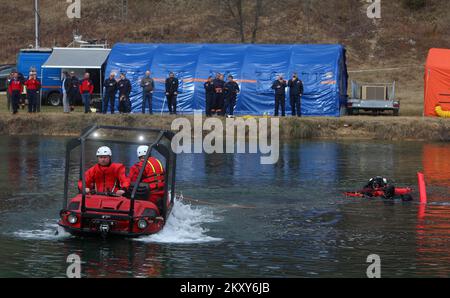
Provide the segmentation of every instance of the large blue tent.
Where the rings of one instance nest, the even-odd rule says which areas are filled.
[[[114,46],[107,61],[106,76],[112,71],[117,73],[124,72],[132,84],[131,100],[133,112],[141,111],[142,93],[139,82],[144,76],[146,70],[151,70],[155,83],[153,102],[154,111],[168,110],[165,98],[165,87],[164,83],[170,72],[174,72],[180,81],[177,111],[184,113],[191,113],[195,110],[205,110],[205,91],[203,85],[208,76],[214,76],[218,71],[225,75],[232,74],[239,84],[241,92],[238,96],[235,114],[270,115],[274,113],[274,92],[271,88],[272,83],[280,73],[287,81],[296,71],[304,84],[304,95],[302,99],[302,116],[339,116],[342,107],[346,105],[347,93],[347,75],[345,49],[342,45],[301,45],[295,44],[287,45],[223,44],[137,44],[119,43]],[[287,89],[286,109],[289,115],[290,108]]]

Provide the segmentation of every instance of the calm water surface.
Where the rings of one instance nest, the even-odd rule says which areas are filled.
[[[343,141],[304,141],[281,144],[280,161],[274,165],[259,165],[259,155],[245,154],[228,155],[180,154],[177,163],[177,192],[200,201],[177,201],[170,219],[163,231],[158,234],[136,240],[77,238],[64,234],[55,235],[59,211],[62,206],[65,138],[12,137],[0,136],[0,277],[64,277],[68,264],[65,260],[69,254],[76,253],[82,258],[82,277],[365,277],[367,265],[366,259],[369,254],[378,254],[381,258],[383,277],[450,277],[450,144],[407,142]],[[429,205],[424,207],[414,202],[405,203],[376,200],[346,199],[341,192],[360,188],[370,176],[381,175],[390,177],[399,185],[416,187],[416,171],[424,171],[428,183]],[[113,148],[115,161],[123,161],[127,166],[135,163],[134,148]],[[77,177],[75,168],[71,177]]]

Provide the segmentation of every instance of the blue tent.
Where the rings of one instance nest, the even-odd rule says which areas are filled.
[[[311,116],[339,116],[341,107],[345,106],[347,97],[347,75],[345,49],[342,45],[269,45],[244,44],[133,44],[119,43],[114,46],[109,56],[105,73],[116,72],[125,72],[132,83],[131,103],[134,112],[141,111],[142,91],[140,87],[140,80],[144,75],[145,71],[150,69],[155,80],[155,90],[153,98],[153,111],[168,110],[165,98],[165,80],[172,70],[180,81],[177,111],[188,113],[205,108],[205,93],[203,85],[208,76],[214,76],[217,71],[226,75],[232,74],[239,84],[241,92],[238,96],[235,113],[260,115],[266,113],[270,115],[274,113],[274,93],[271,86],[277,75],[282,74],[287,80],[296,71],[304,84],[304,95],[302,99],[302,115]],[[286,109],[289,115],[290,108],[287,89]]]

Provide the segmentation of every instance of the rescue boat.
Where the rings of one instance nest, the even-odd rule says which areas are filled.
[[[79,138],[70,140],[66,146],[65,183],[63,208],[60,212],[60,219],[58,223],[65,231],[77,236],[113,236],[136,237],[157,233],[163,228],[173,207],[175,195],[175,176],[176,156],[171,147],[171,141],[174,134],[169,131],[111,126],[102,126],[94,125],[84,130]],[[122,197],[112,193],[85,193],[86,183],[84,175],[85,171],[85,150],[87,142],[99,142],[111,144],[142,145],[148,145],[149,149],[145,157],[145,164],[150,157],[156,155],[163,163],[165,171],[165,178],[164,193],[158,203],[151,202],[152,192],[147,184],[141,182],[143,177],[144,167],[142,167],[136,182],[132,184],[128,193]],[[82,184],[82,191],[69,199],[69,178],[71,159],[71,152],[81,146],[79,173]],[[104,136],[106,131],[121,132],[126,134],[139,133],[139,137],[131,140],[121,140],[117,138],[117,133],[111,138],[99,139],[100,131]],[[157,135],[156,139],[150,144],[144,142],[152,135]]]

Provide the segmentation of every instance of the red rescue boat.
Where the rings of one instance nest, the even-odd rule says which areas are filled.
[[[175,174],[176,156],[171,147],[171,141],[174,134],[169,131],[162,131],[151,129],[144,129],[109,126],[95,126],[90,127],[83,132],[79,138],[69,141],[66,148],[65,188],[64,193],[64,206],[60,213],[60,219],[58,223],[66,231],[74,235],[81,236],[96,235],[105,237],[111,235],[130,237],[149,235],[159,232],[164,226],[173,207],[175,195]],[[84,191],[85,187],[85,146],[87,142],[117,143],[131,145],[140,145],[145,144],[142,140],[148,139],[148,135],[157,135],[154,142],[149,145],[149,149],[145,159],[145,164],[150,157],[156,154],[163,162],[165,170],[165,180],[164,193],[159,201],[158,207],[151,199],[153,194],[148,184],[142,183],[143,167],[140,172],[136,183],[132,183],[129,193],[124,196],[118,196],[112,193],[80,193],[68,200],[71,153],[75,148],[81,147],[80,170],[80,176]],[[99,131],[137,132],[141,134],[137,141],[118,140],[116,133],[115,138],[107,139],[98,139]]]

